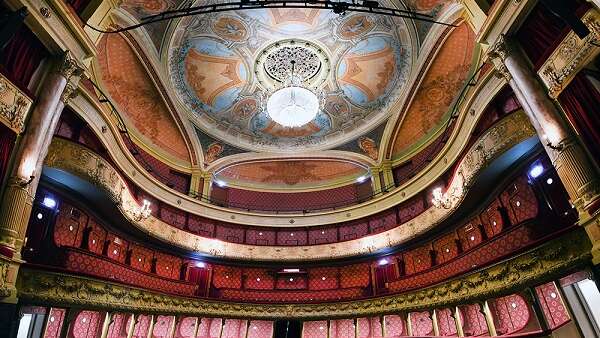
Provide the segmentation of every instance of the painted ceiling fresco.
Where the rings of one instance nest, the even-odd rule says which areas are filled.
[[[192,117],[204,131],[237,147],[260,151],[296,151],[317,146],[323,149],[369,130],[364,127],[365,120],[381,121],[390,116],[390,108],[400,97],[410,70],[413,52],[404,21],[398,18],[360,14],[337,15],[329,11],[310,9],[266,9],[239,11],[185,18],[178,25],[170,46],[169,70],[175,91]],[[289,64],[294,59],[301,71],[307,72],[306,82],[324,97],[322,109],[312,121],[300,127],[285,127],[272,120],[264,110],[262,102],[281,80],[277,75]]]
[[[468,76],[472,62],[475,45],[475,35],[466,22],[452,31],[436,56],[418,89],[411,105],[405,115],[393,144],[392,158],[399,156],[412,145],[420,141],[439,124],[443,117],[449,110],[462,89]]]
[[[332,12],[312,9],[266,9],[237,11],[198,16],[144,26],[158,54],[164,56],[162,63],[174,96],[185,108],[183,112],[196,126],[206,165],[226,156],[248,151],[281,153],[318,149],[333,149],[360,153],[374,160],[383,158],[382,139],[387,120],[393,114],[400,114],[401,125],[390,145],[392,158],[397,157],[426,139],[444,120],[445,114],[467,77],[474,44],[474,35],[465,24],[452,33],[433,62],[408,109],[401,112],[399,102],[410,86],[406,82],[418,52],[428,54],[435,51],[418,51],[418,42],[412,41],[404,19],[350,12],[340,17]],[[276,75],[281,73],[281,56],[271,51],[291,42],[302,51],[309,69],[310,86],[323,96],[322,109],[312,121],[301,127],[285,127],[274,122],[263,110],[263,102],[279,79]],[[123,0],[120,8],[135,20],[167,10],[206,3],[201,1],[165,0]],[[403,4],[416,11],[439,17],[455,1],[451,0],[405,0]],[[162,141],[151,141],[172,154],[183,157],[183,141]],[[415,21],[416,37],[423,42],[433,24]],[[138,83],[130,86],[151,90]],[[115,41],[109,48],[120,48]],[[118,78],[117,71],[108,77]],[[132,120],[136,113],[127,113]],[[384,0],[383,5],[392,6]]]
[[[366,168],[355,163],[337,160],[310,160],[302,159],[300,160],[290,160],[259,162],[251,162],[238,164],[227,167],[216,174],[217,178],[221,179],[231,185],[243,186],[247,188],[264,189],[273,189],[279,187],[287,190],[292,189],[312,189],[320,187],[328,187],[334,184],[353,182],[359,177],[368,173]]]
[[[128,43],[121,35],[115,34],[104,35],[99,45],[99,52],[98,57],[102,81],[104,85],[118,106],[119,110],[131,124],[147,145],[156,147],[178,160],[189,162],[189,153],[184,139],[171,115],[143,65]]]

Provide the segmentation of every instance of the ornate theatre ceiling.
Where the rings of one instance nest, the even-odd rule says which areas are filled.
[[[319,159],[344,157],[343,153],[358,153],[363,165],[372,165],[382,160],[398,158],[417,145],[426,143],[443,123],[452,103],[464,85],[472,62],[475,36],[465,23],[454,29],[388,16],[347,12],[344,16],[316,9],[279,9],[271,8],[201,15],[147,25],[133,32],[105,35],[99,43],[99,79],[142,143],[154,153],[184,167],[196,153],[202,156],[204,166],[208,168],[226,157],[243,155],[244,162],[256,155],[265,167],[265,158],[280,159],[301,154],[305,159],[318,154]],[[322,100],[321,108],[314,119],[299,127],[286,127],[272,120],[263,108],[266,99],[290,73],[293,63],[294,71]],[[181,0],[123,0],[113,16],[117,26],[125,26],[139,22],[146,16],[191,5]],[[451,0],[410,0],[401,2],[385,0],[380,4],[390,7],[407,8],[455,23],[458,4]],[[235,181],[263,185],[263,178],[240,173],[248,168],[230,166],[237,161],[228,161],[228,175],[236,168]],[[341,168],[339,177],[319,176],[318,182],[339,182],[343,177],[359,176],[360,168],[355,166],[356,173],[349,174]],[[299,170],[292,160],[286,166]]]

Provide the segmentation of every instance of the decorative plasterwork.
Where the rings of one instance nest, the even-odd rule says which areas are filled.
[[[591,244],[584,230],[579,227],[560,238],[546,242],[543,246],[504,262],[465,276],[423,289],[402,294],[357,301],[314,304],[285,304],[279,305],[225,302],[172,296],[93,279],[43,271],[26,267],[21,270],[17,285],[19,298],[27,303],[44,304],[55,306],[81,306],[114,311],[193,315],[202,316],[275,319],[282,318],[310,319],[366,316],[405,311],[415,311],[469,303],[509,294],[559,277],[589,263]]]
[[[584,15],[582,19],[591,32],[586,38],[581,39],[572,31],[570,31],[540,69],[538,74],[548,89],[550,97],[556,98],[582,68],[600,53],[600,36],[600,13],[594,7]]]
[[[136,226],[150,235],[177,246],[200,253],[214,256],[248,260],[262,260],[285,261],[332,259],[372,253],[382,249],[395,246],[415,238],[429,230],[452,214],[462,202],[466,192],[474,181],[478,173],[499,156],[517,144],[534,135],[535,131],[529,123],[526,115],[522,111],[510,115],[488,130],[470,149],[458,165],[447,191],[451,191],[454,195],[452,199],[453,203],[446,208],[430,208],[409,222],[382,233],[350,241],[321,245],[288,247],[256,246],[223,242],[219,240],[197,236],[169,225],[152,216],[138,222],[135,218],[135,212],[139,207],[138,203],[127,187],[126,183],[114,168],[105,160],[98,155],[83,147],[61,139],[54,139],[45,162],[46,166],[67,171],[84,179],[107,191],[126,217]]]
[[[17,133],[20,133],[23,129],[26,116],[32,104],[32,100],[13,84],[3,75],[0,72],[0,120],[11,129]]]

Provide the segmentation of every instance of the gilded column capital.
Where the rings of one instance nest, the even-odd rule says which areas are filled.
[[[488,56],[493,64],[497,72],[497,77],[505,78],[508,82],[513,78],[505,64],[505,60],[509,57],[510,53],[510,49],[509,45],[508,40],[504,34],[502,34],[490,49],[488,52]]]
[[[69,79],[73,76],[80,76],[83,72],[83,68],[79,66],[78,62],[71,52],[67,50],[62,56],[57,68],[57,72],[61,75],[67,79]]]
[[[73,99],[78,96],[78,87],[76,83],[74,81],[70,80],[65,87],[64,91],[61,95],[60,99],[66,106],[70,100]]]

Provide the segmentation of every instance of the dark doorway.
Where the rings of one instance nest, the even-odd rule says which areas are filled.
[[[300,321],[292,320],[277,320],[275,323],[274,338],[301,338],[302,327],[302,323]]]

